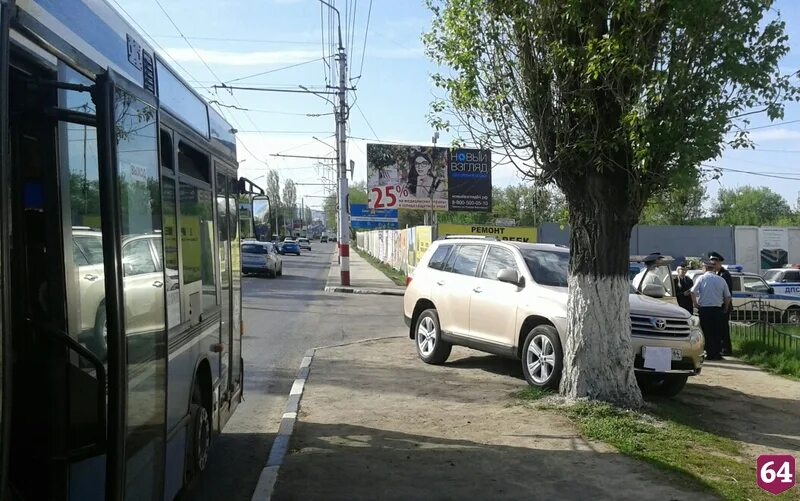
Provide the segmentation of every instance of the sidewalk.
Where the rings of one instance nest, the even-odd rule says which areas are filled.
[[[336,292],[393,295],[402,296],[406,288],[396,284],[379,270],[375,268],[366,261],[351,246],[350,251],[350,286],[341,286],[340,271],[338,260],[338,253],[333,254],[329,274],[325,289],[328,292]]]
[[[402,337],[315,350],[289,450],[281,467],[272,499],[400,499],[661,499],[665,500],[714,499],[710,494],[691,491],[669,475],[648,464],[620,455],[608,446],[583,440],[567,418],[513,403],[510,393],[527,387],[519,372],[518,363],[456,347],[445,366],[428,366],[417,359],[412,340]]]

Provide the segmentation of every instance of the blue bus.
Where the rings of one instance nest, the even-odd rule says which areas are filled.
[[[239,198],[263,191],[237,174],[235,130],[175,72],[105,0],[0,0],[0,285],[0,424],[0,494],[5,499],[132,499],[172,499],[206,470],[209,448],[242,399],[243,384],[239,212]]]

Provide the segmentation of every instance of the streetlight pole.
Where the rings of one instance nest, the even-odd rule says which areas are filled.
[[[340,280],[342,286],[350,286],[349,245],[349,213],[346,147],[347,101],[346,97],[347,85],[347,68],[346,53],[342,40],[340,12],[334,6],[324,0],[318,0],[323,4],[327,6],[336,12],[338,21],[338,48],[337,59],[339,63],[338,109],[336,114],[337,122],[337,149],[338,171],[338,198],[339,202],[338,217],[338,236],[340,267]]]

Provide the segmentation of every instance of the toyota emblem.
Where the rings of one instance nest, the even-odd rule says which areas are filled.
[[[658,330],[664,330],[666,327],[666,321],[663,319],[653,319],[652,322],[654,327]]]

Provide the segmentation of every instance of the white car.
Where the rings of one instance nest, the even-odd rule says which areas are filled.
[[[567,327],[569,249],[551,244],[534,244],[506,241],[495,241],[467,236],[434,241],[416,267],[404,295],[404,318],[420,358],[427,363],[440,364],[445,362],[453,345],[460,345],[521,361],[522,371],[529,384],[545,388],[557,388],[561,376],[563,348]],[[637,293],[631,288],[629,296],[631,321],[631,347],[637,379],[644,391],[669,396],[679,393],[689,377],[700,373],[704,359],[704,340],[697,318],[678,306]],[[664,288],[653,284],[660,294],[664,297]]]
[[[298,238],[298,243],[301,249],[306,249],[310,251],[311,249],[311,244],[309,239],[307,238]]]
[[[774,288],[777,294],[796,295],[800,296],[800,265],[793,265],[792,267],[772,269],[768,270],[762,275],[764,279],[770,286]]]
[[[772,285],[768,284],[766,280],[757,274],[738,271],[736,266],[729,266],[728,269],[731,274],[733,288],[731,292],[733,309],[732,320],[765,320],[779,323],[800,324],[800,295],[791,295],[778,293]],[[696,281],[697,277],[702,274],[703,270],[689,270],[686,275]]]

